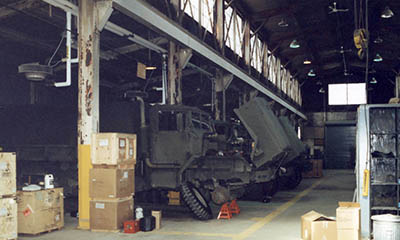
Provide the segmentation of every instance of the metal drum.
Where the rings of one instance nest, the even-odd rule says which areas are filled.
[[[377,215],[370,217],[373,221],[373,230],[374,240],[400,240],[400,216],[398,216],[390,214],[386,214],[382,215]]]

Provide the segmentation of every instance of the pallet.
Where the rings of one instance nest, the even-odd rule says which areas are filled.
[[[97,168],[110,169],[133,169],[135,168],[135,164],[134,162],[131,162],[127,163],[122,163],[114,165],[100,164],[93,165],[93,168]]]
[[[55,228],[43,231],[44,232],[32,233],[18,233],[19,235],[34,236],[38,236],[44,234],[50,233],[52,232],[61,230],[64,227],[57,227],[59,228]]]
[[[11,198],[16,198],[16,192],[15,194],[1,195],[0,194],[0,199]]]
[[[91,229],[91,232],[95,232],[108,233],[118,233],[122,231],[119,229],[114,230],[98,229]]]

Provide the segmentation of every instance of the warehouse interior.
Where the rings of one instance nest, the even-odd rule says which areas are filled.
[[[397,159],[400,143],[400,2],[391,0],[263,0],[0,0],[0,159],[0,239],[141,239],[266,239],[361,239],[400,239],[400,166]],[[343,222],[346,214],[354,214],[351,222]]]

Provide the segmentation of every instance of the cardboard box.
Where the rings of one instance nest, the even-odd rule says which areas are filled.
[[[337,224],[337,228],[340,229],[360,229],[360,205],[359,203],[351,202],[339,202],[339,206],[336,210]]]
[[[156,217],[155,218],[156,224],[155,229],[160,229],[161,227],[162,212],[160,211],[152,211],[152,216]]]
[[[15,196],[16,192],[16,154],[14,153],[7,153],[3,152],[1,153],[0,154],[0,197],[8,197]]]
[[[0,199],[0,239],[17,239],[17,208],[17,204],[14,198],[2,198],[4,199]]]
[[[133,212],[134,206],[133,197],[128,198],[108,200],[90,200],[90,228],[93,230],[118,230],[122,228],[125,221],[133,219]]]
[[[338,229],[337,232],[337,240],[360,240],[361,238],[360,229]]]
[[[336,221],[323,215],[319,213],[314,211],[310,211],[301,217],[301,236],[302,240],[337,240],[337,236]]]
[[[56,188],[54,189],[49,189],[29,192],[25,191],[18,191],[17,195],[18,203],[18,233],[29,234],[37,234],[56,229],[61,229],[64,225],[63,188]]]
[[[91,168],[90,171],[90,194],[89,192],[91,198],[103,199],[116,198],[123,198],[133,196],[135,191],[134,186],[135,186],[134,179],[134,169],[120,169],[98,168]]]
[[[92,135],[92,141],[91,156],[92,164],[96,165],[97,164],[113,165],[126,164],[130,164],[134,165],[136,162],[136,134],[110,133],[97,133]]]

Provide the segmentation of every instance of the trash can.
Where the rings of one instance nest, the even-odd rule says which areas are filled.
[[[370,218],[373,220],[373,232],[374,240],[399,240],[400,238],[400,216],[398,216],[390,214],[385,214],[383,215],[375,215]]]

